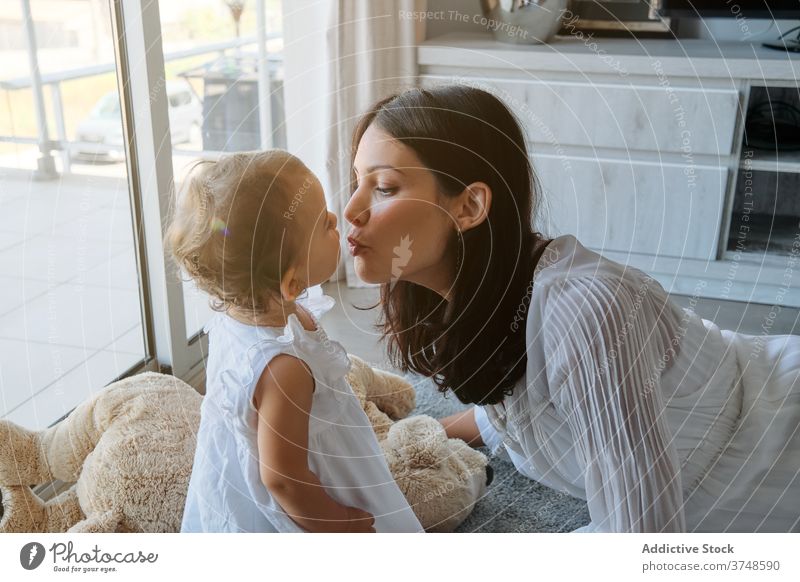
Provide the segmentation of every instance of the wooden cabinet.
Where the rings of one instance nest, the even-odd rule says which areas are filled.
[[[725,155],[732,151],[737,106],[739,102],[739,92],[731,89],[707,89],[672,87],[670,92],[659,86],[602,83],[589,80],[575,82],[534,80],[517,80],[483,78],[485,83],[496,88],[499,93],[513,97],[530,115],[523,115],[530,138],[534,144],[555,142],[559,144],[668,152],[690,151],[699,154]],[[423,77],[423,82],[433,81],[435,77]],[[691,130],[699,127],[708,128],[699,132]]]
[[[568,157],[534,156],[534,167],[542,183],[551,226],[562,232],[573,233],[585,246],[619,252],[635,249],[637,253],[698,259],[705,259],[715,256],[719,235],[719,226],[727,179],[726,168],[715,166],[694,167],[696,179],[693,187],[687,187],[683,166],[646,162]],[[565,170],[565,160],[570,166]]]

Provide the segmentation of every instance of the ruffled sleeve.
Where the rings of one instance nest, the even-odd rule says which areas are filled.
[[[548,287],[543,314],[543,334],[548,361],[547,372],[552,401],[559,416],[565,420],[573,437],[576,457],[585,470],[585,490],[592,522],[580,531],[620,532],[685,532],[678,456],[665,420],[657,366],[661,341],[653,334],[658,316],[646,301],[648,279],[643,284],[612,276],[582,276],[558,281]]]
[[[335,306],[336,303],[334,298],[328,295],[318,295],[301,297],[297,299],[297,302],[307,309],[318,320],[326,313]]]

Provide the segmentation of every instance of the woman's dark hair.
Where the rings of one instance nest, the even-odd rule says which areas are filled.
[[[428,89],[413,88],[379,101],[360,119],[353,136],[353,155],[367,128],[373,124],[414,151],[423,164],[434,173],[442,195],[457,196],[472,182],[485,182],[493,191],[487,220],[463,233],[463,243],[454,230],[449,251],[454,259],[461,243],[463,260],[452,289],[452,300],[448,302],[431,289],[403,280],[381,285],[382,319],[377,323],[388,343],[389,356],[393,364],[404,372],[411,370],[432,378],[442,393],[452,390],[462,403],[495,404],[503,400],[526,369],[525,319],[534,268],[533,249],[544,236],[531,230],[539,192],[520,125],[504,103],[487,91],[467,86],[451,85]],[[354,191],[356,182],[354,173],[351,178]]]

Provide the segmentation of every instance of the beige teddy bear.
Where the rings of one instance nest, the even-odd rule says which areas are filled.
[[[486,456],[470,447],[462,440],[448,438],[441,424],[430,416],[422,415],[403,418],[415,407],[415,391],[401,376],[373,369],[357,356],[349,355],[352,365],[348,380],[354,392],[358,397],[375,431],[393,476],[426,531],[446,532],[453,531],[471,512],[475,502],[485,494],[493,474]],[[404,418],[396,422],[391,419]]]
[[[113,383],[79,406],[62,423],[40,432],[32,432],[7,421],[0,421],[0,488],[4,513],[0,523],[0,532],[178,532],[193,459],[202,397],[194,388],[172,376],[153,373],[144,373]],[[45,504],[28,486],[49,482],[54,478],[75,485]]]
[[[0,532],[179,532],[194,453],[202,396],[191,386],[174,377],[155,373],[144,373],[113,383],[76,408],[62,423],[40,432],[29,431],[8,421],[0,421]],[[431,531],[451,531],[467,517],[477,499],[484,495],[491,470],[486,457],[455,438],[448,440],[439,422],[425,415],[393,422],[390,417],[401,418],[414,408],[414,389],[399,376],[374,370],[355,356],[350,356],[353,366],[348,378],[371,420],[393,474],[424,527]],[[48,482],[55,478],[74,486],[45,503],[29,487]]]

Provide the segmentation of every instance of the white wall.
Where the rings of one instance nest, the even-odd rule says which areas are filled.
[[[329,0],[283,0],[284,68],[284,95],[288,151],[299,157],[319,178],[326,193],[332,191],[326,173],[326,135],[324,130],[329,122],[327,99],[328,81],[328,57],[325,39],[330,4]],[[311,296],[321,294],[321,289],[317,287],[308,290]]]
[[[288,150],[302,159],[306,164],[322,181],[325,177],[326,147],[324,129],[329,121],[327,108],[328,72],[328,57],[325,40],[330,3],[326,0],[283,0],[284,66],[284,96],[286,116]],[[328,192],[328,185],[323,181],[323,188]]]

